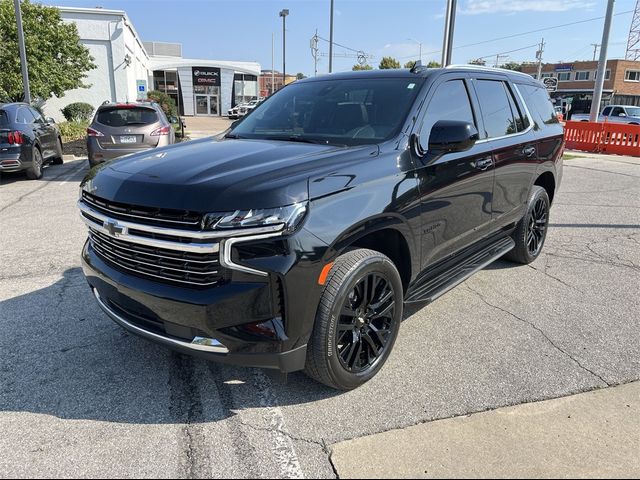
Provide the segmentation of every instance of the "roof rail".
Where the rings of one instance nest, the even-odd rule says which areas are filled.
[[[476,70],[481,70],[489,72],[493,72],[506,73],[516,74],[530,78],[534,78],[532,76],[526,73],[507,69],[477,65],[467,64],[456,64],[454,65],[449,65],[445,68],[449,69],[452,68],[471,69]]]

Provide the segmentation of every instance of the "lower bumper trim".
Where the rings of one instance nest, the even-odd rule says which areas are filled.
[[[131,323],[125,319],[108,306],[102,299],[97,289],[93,288],[94,295],[99,305],[102,309],[111,319],[122,327],[141,336],[157,342],[171,346],[189,350],[208,353],[225,354],[229,353],[229,349],[216,339],[200,337],[195,337],[191,343],[179,340],[154,333],[141,328]]]

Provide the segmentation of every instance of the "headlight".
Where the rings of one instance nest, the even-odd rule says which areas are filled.
[[[210,213],[205,216],[204,227],[205,230],[215,230],[238,229],[276,226],[281,226],[281,229],[275,228],[273,230],[281,230],[285,233],[289,233],[295,230],[305,217],[307,210],[307,203],[297,203],[289,206],[266,209],[236,210],[235,212],[219,213]]]

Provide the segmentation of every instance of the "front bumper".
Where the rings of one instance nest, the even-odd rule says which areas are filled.
[[[282,331],[279,339],[254,338],[238,333],[236,327],[259,322],[282,321],[277,306],[280,299],[274,297],[274,284],[278,281],[270,276],[261,278],[235,271],[232,281],[223,285],[205,289],[195,289],[166,284],[122,272],[102,260],[95,252],[88,240],[83,250],[82,259],[83,269],[88,282],[100,306],[111,319],[132,333],[180,352],[222,363],[279,370],[285,374],[305,368],[307,337],[300,337],[300,331],[310,330],[312,324],[304,326],[304,319],[286,319],[290,322],[298,320],[295,325],[289,324],[286,332]]]

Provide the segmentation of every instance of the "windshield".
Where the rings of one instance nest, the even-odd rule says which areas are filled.
[[[640,108],[638,107],[625,107],[626,113],[627,111],[627,116],[629,116],[640,117]]]
[[[296,83],[290,84],[256,107],[253,112],[232,130],[228,136],[240,138],[287,140],[340,145],[355,145],[375,143],[389,139],[399,131],[423,81],[419,78],[357,78]]]

